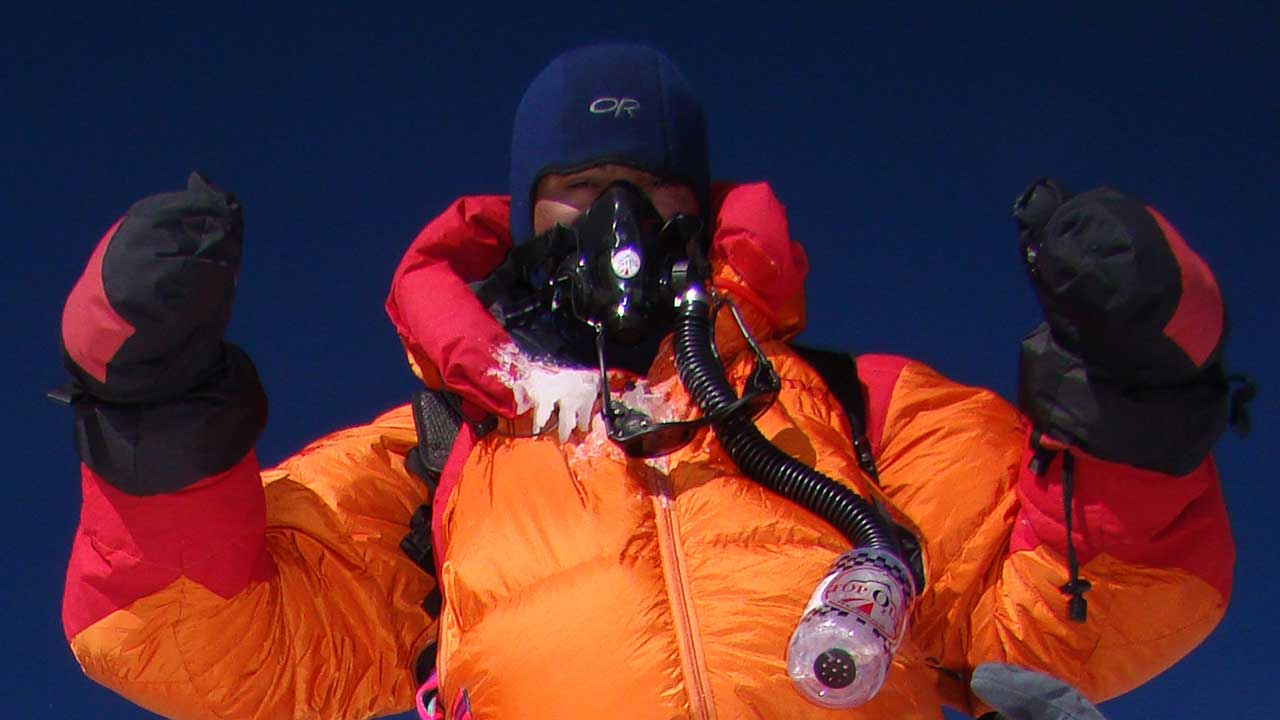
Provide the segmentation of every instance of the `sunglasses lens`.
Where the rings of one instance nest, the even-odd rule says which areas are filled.
[[[606,433],[611,440],[622,448],[627,455],[632,457],[649,458],[671,453],[691,441],[699,428],[707,423],[702,421],[657,423],[644,414],[618,403],[612,403],[613,412],[604,416]]]
[[[635,436],[621,443],[624,452],[630,457],[650,458],[668,454],[691,442],[698,430],[697,424],[661,424],[650,430]]]
[[[606,416],[606,429],[610,437],[615,440],[624,439],[640,435],[654,427],[653,420],[643,413],[616,402],[611,401],[612,413]]]
[[[744,396],[708,415],[689,421],[656,423],[646,415],[618,403],[611,402],[611,412],[604,416],[607,435],[631,457],[650,458],[668,454],[691,442],[700,429],[710,423],[727,419],[739,415],[745,415],[754,418],[764,413],[776,401],[777,387],[769,387],[749,390]]]
[[[756,361],[745,383],[742,397],[714,411],[694,420],[674,422],[657,422],[647,415],[609,397],[602,347],[598,336],[598,349],[600,360],[602,406],[608,409],[602,413],[608,437],[630,457],[650,458],[668,454],[691,442],[700,429],[711,423],[719,422],[742,415],[756,419],[769,409],[775,401],[781,385],[779,377],[769,360],[755,344],[751,345],[756,354]]]

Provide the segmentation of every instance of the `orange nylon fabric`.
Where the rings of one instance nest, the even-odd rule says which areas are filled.
[[[426,488],[403,470],[403,458],[417,440],[407,408],[320,440],[265,475],[268,546],[279,572],[226,600],[185,578],[92,624],[71,640],[88,675],[144,706],[172,718],[366,718],[411,708],[414,659],[438,635],[443,705],[448,713],[465,689],[475,719],[682,718],[939,718],[942,702],[977,713],[961,677],[979,662],[1000,659],[1050,671],[1099,701],[1127,690],[1175,662],[1210,631],[1226,607],[1222,594],[1188,571],[1126,563],[1101,551],[1080,569],[1093,584],[1087,624],[1069,623],[1059,586],[1067,579],[1062,556],[1034,542],[1010,553],[1010,538],[1019,518],[1029,428],[1013,408],[989,391],[958,385],[911,361],[876,379],[870,421],[882,478],[878,490],[861,474],[852,454],[846,417],[820,380],[783,342],[803,325],[803,254],[785,241],[785,220],[753,223],[750,214],[782,212],[766,186],[747,186],[737,216],[720,222],[712,249],[716,288],[733,296],[783,379],[779,401],[758,420],[763,434],[787,452],[868,496],[880,493],[895,518],[922,539],[928,582],[885,688],[870,704],[852,711],[827,711],[804,701],[791,686],[783,665],[787,640],[812,589],[847,541],[820,519],[741,475],[709,430],[669,457],[649,462],[627,459],[605,437],[599,422],[562,445],[553,436],[486,435],[465,458],[453,489],[441,502],[439,581],[446,601],[437,627],[418,605],[434,585],[397,547]],[[683,418],[696,414],[675,373],[669,339],[644,382]],[[721,315],[715,334],[729,377],[741,386],[752,360],[728,315]],[[750,249],[757,240],[788,253],[784,262]],[[428,359],[411,350],[425,376]]]
[[[899,652],[899,659],[964,672],[985,661],[1009,662],[1054,673],[1097,701],[1120,695],[1165,670],[1202,641],[1222,617],[1228,600],[1205,580],[1183,569],[1139,566],[1101,554],[1081,566],[1080,574],[1092,583],[1087,623],[1069,622],[1060,586],[1068,580],[1064,557],[1042,546],[1010,553],[1010,539],[1022,513],[1016,488],[1020,473],[1025,473],[1027,438],[1025,419],[993,392],[952,383],[921,364],[908,362],[901,372],[888,405],[879,459],[882,486],[899,521],[912,528],[923,542],[930,581],[913,614],[910,637]],[[964,687],[940,672],[938,680],[944,700],[963,709],[971,702]],[[1076,482],[1106,483],[1109,477],[1087,477]]]
[[[553,439],[490,435],[473,449],[443,510],[441,582],[445,598],[438,659],[446,712],[465,689],[474,717],[571,718],[600,717],[939,718],[941,702],[978,712],[960,677],[980,661],[1005,660],[1055,672],[1097,700],[1123,693],[1171,664],[1202,640],[1224,612],[1225,598],[1192,573],[1159,568],[1138,568],[1100,555],[1081,569],[1099,587],[1096,604],[1124,595],[1118,607],[1150,602],[1151,612],[1095,612],[1100,621],[1083,628],[1065,618],[1064,559],[1040,547],[1010,555],[1009,540],[1020,509],[1016,489],[1031,430],[1016,409],[989,391],[957,385],[919,364],[906,362],[877,416],[882,490],[896,519],[922,538],[929,581],[888,683],[874,701],[856,711],[826,711],[800,699],[785,676],[784,659],[788,638],[814,585],[847,542],[826,523],[742,477],[708,430],[689,446],[655,463],[626,458],[604,438],[599,424],[561,446]],[[781,343],[803,326],[803,252],[790,250],[782,209],[765,185],[728,188],[711,250],[715,287],[736,300],[752,332],[762,340],[784,381],[779,403],[759,420],[763,433],[784,450],[869,497],[876,492],[853,460],[845,417],[818,377]],[[736,329],[723,315],[716,327],[716,342],[731,377],[741,383],[752,362]],[[645,379],[688,417],[688,399],[675,376],[669,342]]]
[[[846,542],[820,519],[744,478],[708,432],[664,460],[648,462],[625,458],[597,425],[562,446],[551,437],[517,438],[489,435],[473,451],[445,510],[446,550],[440,577],[447,603],[442,615],[439,660],[444,698],[454,697],[465,687],[476,717],[577,718],[614,716],[644,718],[701,717],[837,717],[798,698],[782,666],[786,643],[809,593]],[[766,347],[782,375],[785,390],[779,402],[758,421],[762,431],[792,453],[867,490],[845,443],[841,449],[837,419],[815,378],[774,341]],[[687,399],[666,362],[658,364],[648,380],[669,392],[673,406],[687,406]],[[741,354],[730,362],[731,379],[741,383],[750,367],[750,357]],[[810,442],[805,435],[827,435],[829,442]]]
[[[180,720],[316,718],[356,720],[408,709],[416,686],[412,670],[419,651],[435,639],[435,627],[420,605],[434,582],[398,548],[413,510],[427,498],[424,484],[403,470],[403,455],[417,443],[411,416],[406,406],[384,415],[368,425],[346,430],[317,441],[273,470],[263,471],[267,513],[266,543],[279,571],[271,581],[254,583],[227,600],[186,578],[105,617],[73,637],[71,647],[87,675],[151,711]]]
[[[1096,584],[1088,624],[1069,623],[1059,586],[1067,579],[1062,559],[1042,549],[1005,556],[1018,504],[1014,488],[1027,430],[1012,407],[988,391],[956,385],[915,363],[907,363],[889,408],[881,456],[882,488],[897,518],[924,539],[929,581],[885,689],[868,706],[838,713],[810,705],[794,691],[784,669],[785,646],[811,591],[846,541],[823,521],[741,476],[709,432],[662,463],[628,460],[595,429],[560,446],[553,438],[488,437],[473,451],[445,511],[446,552],[440,575],[445,597],[439,657],[443,698],[467,691],[475,718],[585,718],[611,716],[646,718],[939,718],[941,702],[976,711],[964,686],[944,671],[966,672],[980,662],[1000,660],[1048,669],[1098,700],[1124,692],[1169,666],[1203,639],[1220,618],[1226,602],[1207,584],[1186,572],[1130,566],[1099,555],[1081,571]],[[817,376],[777,342],[766,345],[784,381],[780,402],[759,420],[762,432],[787,451],[868,496],[875,491],[857,469],[842,417]],[[740,382],[751,365],[748,353],[728,358],[731,376]],[[661,362],[649,380],[663,384]],[[672,401],[685,399],[675,382]]]

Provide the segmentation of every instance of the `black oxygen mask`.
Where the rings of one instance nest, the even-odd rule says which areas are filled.
[[[678,293],[683,292],[691,248],[700,257],[700,246],[690,245],[701,241],[702,222],[697,216],[677,215],[666,222],[639,187],[621,180],[608,186],[571,226],[556,225],[549,233],[548,248],[554,248],[546,280],[552,314],[567,334],[582,337],[598,334],[619,366],[643,372],[662,338],[673,328]]]

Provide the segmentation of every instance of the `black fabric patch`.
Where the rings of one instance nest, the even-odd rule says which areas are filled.
[[[1031,271],[1032,282],[1059,345],[1113,376],[1151,387],[1189,381],[1218,360],[1226,336],[1225,327],[1214,351],[1199,367],[1163,331],[1182,300],[1181,275],[1178,262],[1160,228],[1143,203],[1133,197],[1105,187],[1079,195],[1063,203],[1043,229]]]
[[[180,397],[189,390],[206,382],[222,354],[222,338],[228,323],[241,255],[243,226],[241,206],[234,196],[213,186],[198,173],[192,173],[187,190],[150,196],[132,206],[109,243],[102,261],[102,283],[109,306],[136,330],[107,363],[106,383],[101,383],[81,370],[64,355],[64,363],[92,397],[115,403],[154,403]]]
[[[848,419],[855,439],[865,433],[866,423],[866,400],[857,374],[855,357],[851,354],[824,350],[791,343],[790,348],[821,377],[840,404]]]
[[[440,391],[424,390],[414,395],[411,405],[414,419],[418,445],[407,459],[407,463],[413,463],[409,470],[424,480],[433,491],[442,473],[463,420],[450,395]]]
[[[1177,476],[1188,474],[1202,463],[1227,425],[1229,414],[1229,392],[1225,374],[1220,364],[1213,364],[1188,379],[1168,384],[1136,383],[1089,366],[1076,355],[1061,347],[1045,323],[1023,340],[1019,378],[1019,403],[1022,410],[1040,429],[1099,458]]]
[[[421,505],[417,508],[411,518],[409,531],[400,543],[401,550],[432,577],[436,577],[433,549],[433,536],[431,523],[432,511],[430,502]]]
[[[856,358],[853,354],[826,350],[791,343],[790,348],[821,377],[845,414],[850,424],[854,451],[860,467],[879,486],[878,470],[866,435],[867,417],[867,400],[857,373]],[[875,504],[886,524],[893,528],[897,538],[901,558],[906,561],[912,573],[917,593],[924,591],[926,581],[921,544],[910,530],[894,521],[882,503],[876,500]]]
[[[74,403],[74,431],[76,448],[83,463],[115,488],[130,494],[144,496],[178,491],[204,478],[228,470],[251,450],[267,421],[267,401],[251,359],[240,348],[224,342],[209,381],[175,399],[154,403],[112,403],[84,395]]]
[[[425,648],[419,655],[415,663],[415,678],[419,685],[425,683],[435,669],[437,657],[437,646],[434,642]]]

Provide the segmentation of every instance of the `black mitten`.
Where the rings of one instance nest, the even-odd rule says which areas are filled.
[[[154,195],[137,202],[102,239],[67,301],[62,318],[64,362],[85,392],[98,399],[120,403],[145,403],[175,398],[210,379],[222,361],[222,340],[228,321],[241,255],[243,228],[241,206],[232,194],[219,190],[200,174],[193,172],[184,191]]]
[[[174,492],[229,468],[246,456],[266,423],[267,403],[252,362],[242,350],[224,340],[240,262],[243,228],[240,204],[232,194],[217,189],[199,174],[191,175],[187,190],[151,196],[136,203],[99,243],[65,305],[62,321],[64,363],[75,379],[67,398],[73,401],[75,446],[83,462],[103,480],[135,496]]]
[[[1105,188],[1074,196],[1060,183],[1045,178],[1032,184],[1015,202],[1014,211],[1024,263],[1047,320],[1022,343],[1018,404],[1039,429],[1104,459],[1176,475],[1188,473],[1201,463],[1228,422],[1228,387],[1220,360],[1228,327],[1219,289],[1209,269],[1161,215],[1132,196]]]
[[[1140,385],[1157,386],[1187,381],[1219,360],[1226,334],[1226,320],[1218,286],[1208,268],[1164,218],[1137,198],[1105,187],[1074,196],[1060,183],[1047,179],[1035,182],[1015,202],[1014,213],[1026,267],[1055,340],[1068,351],[1078,354],[1093,370]]]

